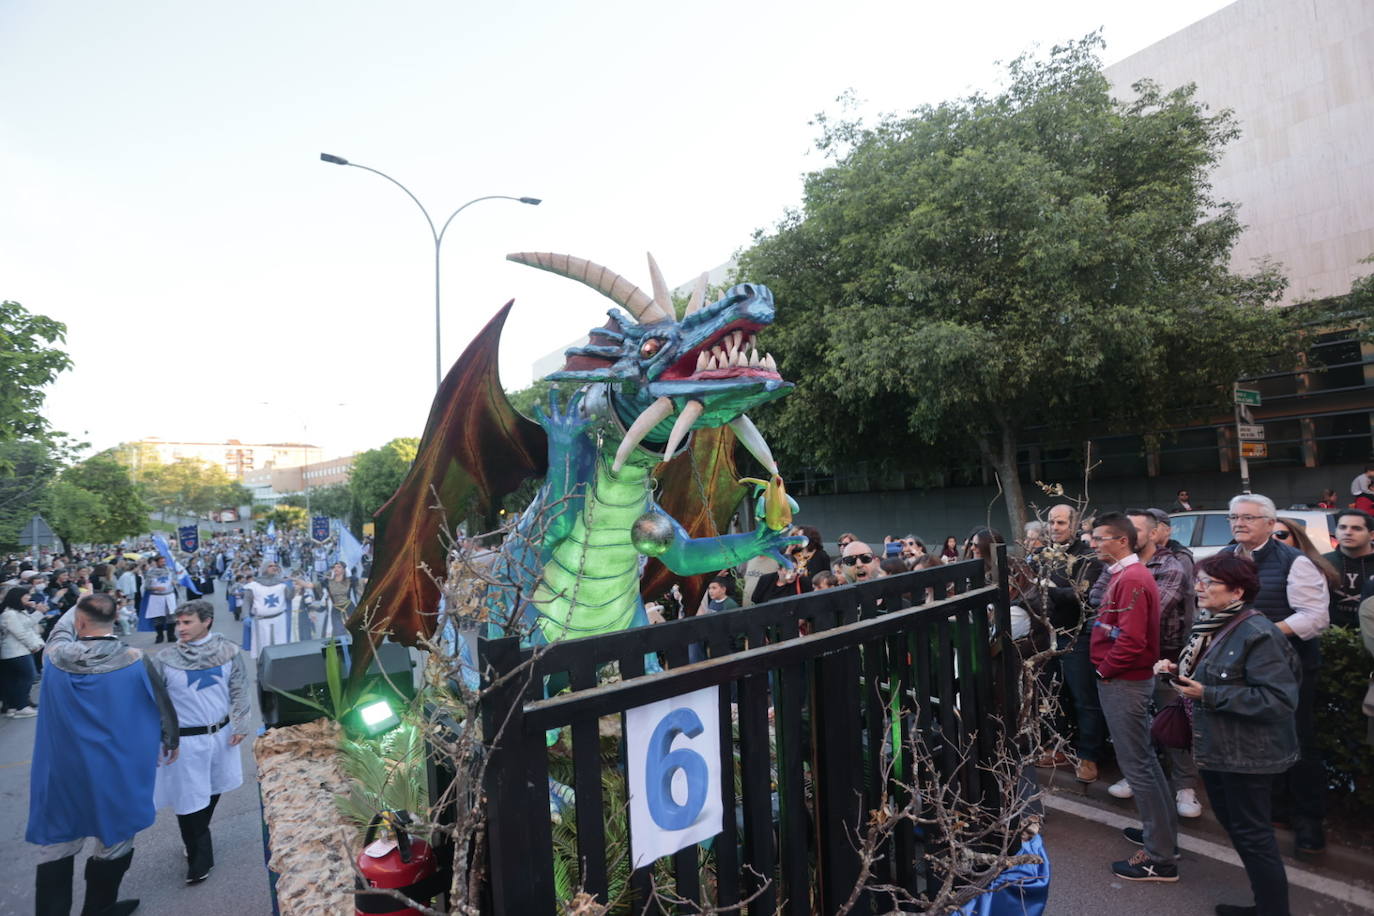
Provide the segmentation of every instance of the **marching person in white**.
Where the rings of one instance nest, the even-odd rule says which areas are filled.
[[[245,663],[240,648],[222,635],[209,632],[213,621],[213,606],[209,600],[199,599],[182,604],[175,612],[176,644],[152,656],[153,663],[162,675],[179,722],[180,755],[171,763],[158,766],[153,800],[157,808],[172,807],[176,814],[188,861],[187,884],[204,882],[215,862],[209,824],[220,795],[242,784],[242,755],[238,747],[248,733],[251,712]]]
[[[145,619],[154,626],[156,633],[155,643],[164,642],[164,634],[168,643],[174,640],[172,618],[177,602],[173,572],[167,565],[166,558],[159,555],[145,573],[144,581]]]
[[[293,596],[290,584],[281,580],[279,564],[268,561],[262,573],[243,587],[244,610],[252,622],[251,657],[257,659],[263,646],[283,644],[289,641],[289,610]]]

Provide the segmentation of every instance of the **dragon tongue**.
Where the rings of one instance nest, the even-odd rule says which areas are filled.
[[[644,410],[634,421],[617,449],[611,470],[615,473],[619,472],[632,452],[654,427],[673,412],[674,407],[670,398],[661,397]]]
[[[673,456],[681,442],[689,432],[692,426],[704,411],[704,404],[698,400],[691,400],[683,408],[670,433],[664,453],[664,460],[670,460]]]

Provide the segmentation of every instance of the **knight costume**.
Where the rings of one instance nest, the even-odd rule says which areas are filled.
[[[164,680],[179,720],[180,752],[178,759],[157,769],[154,799],[156,808],[173,807],[187,853],[189,884],[203,880],[215,863],[209,824],[220,795],[242,785],[241,748],[230,744],[231,735],[248,735],[251,712],[245,663],[240,648],[221,634],[211,633],[194,642],[178,642],[153,656],[153,664]]]
[[[244,608],[252,623],[251,646],[251,657],[256,659],[264,646],[282,644],[289,641],[289,610],[292,590],[289,584],[276,574],[271,575],[263,574],[243,586]]]
[[[70,913],[74,859],[90,836],[96,839],[95,851],[85,866],[86,894],[83,913],[126,913],[128,901],[117,901],[119,885],[132,860],[134,836],[155,821],[153,790],[161,747],[170,751],[178,747],[177,714],[155,669],[138,650],[127,647],[114,635],[76,638],[73,611],[67,612],[53,628],[45,653],[39,712],[30,776],[30,798],[26,840],[41,847],[35,893],[38,914]]]

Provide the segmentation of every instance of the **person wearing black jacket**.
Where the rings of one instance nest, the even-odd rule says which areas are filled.
[[[1098,762],[1104,753],[1107,730],[1097,694],[1096,678],[1089,654],[1089,647],[1094,609],[1088,605],[1088,591],[1104,568],[1092,548],[1077,537],[1079,518],[1073,506],[1061,504],[1051,508],[1047,516],[1050,543],[1031,556],[1031,563],[1047,596],[1051,623],[1056,633],[1056,649],[1069,651],[1055,660],[1072,702],[1076,734],[1075,751],[1079,759],[1075,772],[1078,781],[1090,783],[1098,779]],[[1057,752],[1035,761],[1038,767],[1053,767],[1067,761]]]

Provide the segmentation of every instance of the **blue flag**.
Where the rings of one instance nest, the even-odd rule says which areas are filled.
[[[1043,916],[1047,906],[1051,874],[1049,858],[1042,838],[1038,833],[1022,844],[1018,854],[1038,855],[1042,860],[1040,864],[1017,865],[1007,869],[994,881],[989,890],[957,911],[960,916]]]
[[[311,533],[314,540],[320,542],[328,540],[330,527],[328,516],[314,516],[312,520]]]
[[[178,528],[178,537],[181,550],[186,553],[194,553],[198,550],[199,544],[199,538],[198,525],[192,525],[183,526]]]
[[[363,550],[361,543],[356,539],[346,527],[340,526],[339,531],[339,558],[344,563],[349,575],[358,575],[362,564]]]
[[[275,540],[276,536],[275,520],[270,520],[265,533],[268,540]]]
[[[173,570],[179,584],[185,587],[188,591],[198,596],[203,593],[195,586],[188,573],[175,560],[165,539],[159,534],[155,534],[152,539],[159,553],[167,562],[169,568]]]

